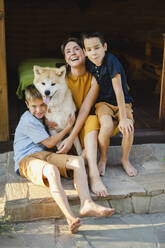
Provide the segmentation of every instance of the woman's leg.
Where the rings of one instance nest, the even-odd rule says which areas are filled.
[[[109,194],[100,177],[97,164],[97,144],[98,132],[97,130],[93,130],[93,131],[87,133],[84,139],[85,150],[86,154],[86,158],[88,162],[89,172],[89,176],[91,191],[98,196],[102,196],[104,197],[108,195],[110,195]]]
[[[71,232],[73,233],[77,232],[80,225],[80,219],[75,217],[71,210],[65,193],[61,184],[60,174],[58,170],[55,166],[50,164],[46,164],[44,167],[43,172],[43,178],[47,178],[47,179],[49,183],[50,191],[53,198],[56,202],[65,216],[69,226]]]
[[[94,203],[90,196],[85,167],[84,160],[80,155],[80,157],[76,156],[70,156],[66,164],[66,168],[74,171],[74,183],[78,192],[80,199],[80,214],[84,216],[95,216],[100,217],[109,216],[113,214],[114,213],[114,209],[104,207]]]

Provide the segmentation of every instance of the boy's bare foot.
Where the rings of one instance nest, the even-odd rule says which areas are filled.
[[[98,168],[100,176],[104,176],[105,172],[106,165],[107,159],[106,160],[100,159],[99,163],[98,164]]]
[[[127,174],[128,176],[132,177],[137,175],[137,170],[133,167],[129,161],[130,160],[124,161],[121,160],[121,161],[123,168]]]
[[[80,219],[81,218],[74,218],[71,220],[67,220],[69,227],[70,232],[73,234],[77,232],[78,232],[78,230],[81,224]]]
[[[80,210],[80,214],[83,216],[90,216],[103,217],[110,216],[114,214],[115,210],[110,208],[106,208],[97,204],[94,202],[90,200],[86,200],[84,204],[81,208]]]
[[[98,196],[100,196],[105,197],[109,195],[109,194],[100,177],[94,176],[96,177],[91,177],[89,178],[90,182],[91,191]]]

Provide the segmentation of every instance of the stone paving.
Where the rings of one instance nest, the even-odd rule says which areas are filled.
[[[9,233],[4,233],[0,234],[0,248],[46,248],[44,247],[52,248],[165,248],[165,214],[161,213],[155,214],[145,214],[141,215],[135,214],[131,214],[123,216],[119,215],[115,215],[107,218],[93,218],[95,217],[82,218],[82,225],[80,228],[78,233],[72,235],[69,233],[64,219],[59,219],[40,221],[36,221],[29,223],[23,223],[15,225],[13,231]]]
[[[134,145],[131,150],[130,159],[132,163],[138,170],[138,176],[132,178],[127,176],[120,166],[121,150],[121,146],[110,146],[108,154],[108,164],[106,174],[103,180],[110,193],[109,197],[103,198],[99,198],[92,194],[92,198],[97,201],[102,205],[114,207],[117,214],[126,214],[135,213],[137,214],[165,212],[165,162],[163,159],[165,156],[165,144],[145,144],[143,145]],[[34,185],[23,178],[15,174],[14,169],[13,152],[0,154],[0,215],[6,216],[10,216],[12,221],[27,221],[40,219],[61,217],[63,215],[51,197],[49,190],[45,187]],[[76,192],[73,188],[72,180],[62,179],[63,184],[73,210],[77,216],[78,215],[79,207],[79,200]]]

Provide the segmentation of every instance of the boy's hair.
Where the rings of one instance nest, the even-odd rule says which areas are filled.
[[[82,49],[83,47],[82,43],[80,39],[76,37],[67,37],[63,42],[61,45],[61,51],[64,56],[65,56],[65,46],[70,42],[74,42],[78,44]]]
[[[105,44],[105,40],[103,36],[100,32],[93,31],[89,31],[82,34],[82,43],[84,48],[84,41],[85,39],[94,38],[98,38],[102,44],[103,46]]]
[[[42,95],[40,93],[35,87],[34,85],[32,85],[28,86],[25,90],[25,101],[29,102],[30,101],[37,98],[38,99],[42,99]]]

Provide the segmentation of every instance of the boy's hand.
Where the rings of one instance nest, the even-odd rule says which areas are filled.
[[[75,121],[75,114],[73,117],[70,113],[67,120],[67,124],[66,127],[68,130],[69,132],[72,127]]]
[[[47,120],[49,119],[45,118],[45,124],[48,128],[52,130],[56,128],[58,125],[56,122],[52,122]]]
[[[128,134],[134,130],[133,121],[127,118],[126,119],[120,120],[119,125],[118,126],[120,131],[123,135],[127,135]]]

